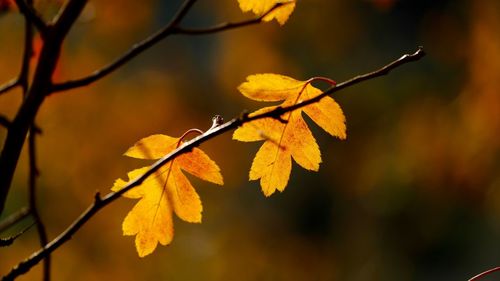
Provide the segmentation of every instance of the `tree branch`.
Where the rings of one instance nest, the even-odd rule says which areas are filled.
[[[92,74],[86,77],[61,83],[52,85],[52,92],[58,92],[88,85],[108,75],[144,51],[155,45],[157,43],[171,34],[173,29],[184,17],[188,12],[196,0],[186,0],[171,21],[161,29],[152,35],[140,42],[134,45],[125,53],[113,62],[102,68],[93,72]]]
[[[344,82],[336,84],[325,91],[321,94],[311,99],[295,104],[291,106],[283,107],[278,107],[275,109],[265,113],[246,118],[247,122],[268,117],[279,119],[282,114],[286,113],[317,102],[323,98],[333,93],[362,82],[368,80],[382,76],[386,75],[392,70],[406,63],[419,60],[426,55],[424,51],[423,52],[423,47],[419,47],[413,54],[406,54],[402,56],[398,59],[394,61],[375,71],[354,77]]]
[[[30,62],[33,52],[33,23],[32,19],[26,14],[24,14],[25,20],[24,48],[21,67],[20,73],[18,77],[18,84],[22,87],[23,91],[23,96],[25,97],[28,91],[29,85],[29,80],[28,82],[30,71]],[[15,0],[18,2],[22,2],[28,8],[32,8],[33,0],[27,0],[25,3],[24,0]]]
[[[183,28],[178,26],[196,0],[186,0],[183,6],[170,23],[165,26],[159,31],[147,38],[141,42],[136,44],[125,53],[113,62],[102,68],[93,72],[91,75],[82,78],[54,84],[52,88],[52,92],[58,92],[72,89],[89,85],[106,76],[116,70],[135,57],[170,35],[176,34],[195,35],[200,35],[219,32],[255,24],[262,22],[263,18],[279,7],[287,3],[278,3],[265,13],[257,18],[240,22],[232,23],[223,23],[212,27],[200,29],[191,29]]]
[[[0,95],[9,91],[17,86],[21,86],[23,89],[23,93],[26,94],[28,86],[29,69],[29,65],[32,54],[33,28],[32,29],[33,19],[29,16],[29,12],[24,14],[23,10],[32,10],[32,0],[27,0],[26,2],[23,0],[16,0],[17,5],[23,14],[25,19],[25,35],[23,56],[22,60],[21,69],[18,77],[11,80],[5,84],[0,88]]]
[[[38,13],[33,7],[31,3],[32,1],[16,0],[15,0],[16,4],[18,7],[20,11],[37,29],[42,35],[42,37],[44,36],[47,30],[47,25]]]
[[[29,168],[29,190],[28,195],[29,207],[35,223],[36,225],[39,238],[40,245],[43,249],[48,242],[45,226],[41,218],[37,207],[36,198],[36,178],[38,177],[39,173],[36,163],[36,130],[33,125],[29,134],[28,140]],[[51,259],[49,254],[44,258],[43,271],[43,281],[50,281],[50,269]]]
[[[17,86],[19,86],[19,80],[18,78],[14,78],[9,81],[1,86],[0,87],[0,95],[6,93]]]
[[[0,215],[4,208],[5,203],[12,181],[13,175],[15,171],[25,139],[39,109],[45,98],[50,92],[50,88],[52,84],[51,78],[60,54],[62,44],[67,34],[86,4],[88,0],[70,0],[62,9],[53,27],[48,30],[33,77],[31,85],[25,98],[22,104],[10,126],[0,156]]]
[[[500,271],[500,267],[496,267],[491,269],[490,269],[479,274],[469,279],[468,281],[478,281],[484,277],[490,274],[495,272]]]
[[[210,27],[204,28],[191,28],[175,27],[173,33],[177,34],[192,35],[201,35],[215,33],[233,29],[251,25],[261,23],[265,17],[278,8],[284,5],[291,4],[289,3],[278,3],[265,13],[260,16],[256,18],[239,22],[231,22],[221,23]]]
[[[4,280],[11,280],[28,271],[46,256],[54,251],[66,242],[88,221],[100,210],[114,201],[126,192],[139,185],[158,170],[164,165],[178,156],[189,151],[203,143],[221,134],[236,128],[251,121],[264,118],[276,118],[287,112],[289,112],[315,102],[326,96],[364,81],[384,75],[396,68],[407,63],[419,60],[425,55],[421,46],[414,54],[407,54],[398,59],[375,71],[362,75],[357,76],[325,91],[320,95],[312,99],[303,102],[294,106],[284,107],[279,107],[269,112],[249,117],[246,113],[206,132],[199,136],[188,141],[150,166],[149,170],[139,177],[131,181],[120,190],[116,192],[111,192],[102,198],[99,193],[96,193],[93,203],[63,232],[40,250],[36,252],[13,268],[8,274],[4,276]]]
[[[0,115],[0,125],[7,129],[8,129],[11,123],[8,119],[8,118],[2,115]]]

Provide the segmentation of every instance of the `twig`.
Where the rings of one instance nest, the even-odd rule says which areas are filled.
[[[210,27],[204,28],[188,28],[178,27],[174,28],[173,33],[177,34],[194,35],[201,35],[215,33],[229,30],[259,23],[262,22],[265,17],[276,9],[280,7],[290,3],[278,3],[265,13],[256,18],[239,22],[231,22],[221,23]]]
[[[26,227],[18,233],[10,237],[6,238],[0,238],[0,247],[6,247],[11,245],[14,241],[28,230],[35,224],[33,223]]]
[[[42,35],[42,37],[43,37],[47,30],[47,25],[38,13],[29,2],[31,2],[32,1],[16,0],[15,0],[16,4],[18,7],[21,13],[35,26]]]
[[[469,279],[468,281],[477,281],[490,274],[495,272],[500,271],[500,267],[497,267],[490,269],[483,272]]]
[[[0,115],[0,126],[2,126],[6,128],[7,129],[8,129],[11,123],[9,119],[8,121],[8,118],[2,115]]]
[[[25,18],[25,35],[23,56],[22,61],[20,73],[17,78],[11,80],[5,84],[0,88],[0,94],[5,93],[17,86],[22,86],[24,94],[26,94],[28,85],[29,69],[29,65],[32,54],[32,50],[33,32],[32,24],[34,24],[33,20],[38,17],[31,17],[32,13],[28,12],[28,10],[36,14],[32,6],[32,0],[27,0],[26,2],[23,0],[16,0],[19,9],[23,14]]]
[[[93,72],[92,74],[86,77],[61,83],[57,84],[57,83],[52,86],[52,92],[58,92],[88,85],[111,73],[144,51],[148,49],[172,33],[173,27],[177,25],[184,17],[196,1],[197,0],[186,0],[178,11],[177,13],[167,25],[152,35],[140,42],[134,45],[125,53],[113,62],[102,68]]]
[[[1,86],[0,87],[0,95],[6,93],[17,86],[19,86],[19,80],[18,78],[14,78],[9,81]]]
[[[5,219],[1,222],[0,223],[0,234],[4,231],[17,223],[22,220],[30,214],[30,212],[29,208],[25,207],[14,213],[12,214]]]
[[[125,53],[113,62],[102,68],[93,72],[92,74],[86,77],[59,83],[55,83],[52,87],[52,92],[59,92],[89,85],[111,73],[144,51],[170,35],[177,34],[196,35],[200,35],[219,32],[250,25],[260,23],[264,17],[279,7],[287,3],[278,3],[268,11],[257,18],[240,22],[232,23],[223,23],[212,27],[200,29],[190,29],[179,27],[178,25],[189,10],[196,0],[186,0],[183,6],[170,23],[165,26],[159,31],[155,33],[141,42],[136,44]]]
[[[48,242],[47,236],[44,223],[41,219],[37,206],[36,199],[36,178],[38,177],[39,173],[36,163],[36,130],[33,126],[30,130],[28,139],[29,169],[29,187],[28,198],[30,210],[33,217],[36,225],[39,238],[40,245],[43,249]],[[44,258],[43,271],[43,280],[46,281],[50,280],[50,266],[51,262],[50,253]]]
[[[18,81],[23,90],[23,96],[25,97],[28,91],[29,83],[28,78],[29,80],[30,68],[30,62],[33,52],[33,28],[32,26],[33,22],[31,18],[24,12],[25,21],[24,48],[21,67],[20,73],[18,77]],[[16,0],[17,2],[21,2],[29,8],[32,8],[33,0],[27,0],[25,3],[24,0]]]
[[[31,85],[25,98],[10,126],[0,156],[0,215],[3,210],[21,152],[29,130],[32,126],[36,115],[46,97],[49,93],[52,82],[51,78],[56,66],[60,53],[62,44],[69,31],[86,4],[88,0],[68,0],[62,10],[54,24],[47,33],[33,77]]]
[[[8,274],[4,276],[4,279],[11,280],[28,271],[47,255],[51,253],[62,245],[67,241],[88,221],[100,210],[117,199],[123,194],[133,188],[139,185],[158,170],[165,164],[181,154],[191,151],[195,147],[223,133],[236,128],[251,121],[268,117],[279,116],[285,113],[318,101],[323,97],[358,83],[384,75],[390,71],[404,64],[421,59],[425,55],[421,47],[415,53],[405,55],[378,70],[363,75],[357,76],[345,82],[337,84],[337,86],[329,89],[319,96],[296,105],[297,106],[281,107],[277,108],[269,112],[249,117],[248,114],[244,114],[210,130],[201,135],[186,142],[182,145],[153,164],[148,171],[139,177],[131,181],[120,190],[116,192],[111,192],[102,198],[96,193],[93,203],[63,232],[49,243],[42,249],[36,252],[13,268]]]
[[[178,27],[174,28],[173,33],[177,34],[194,35],[201,35],[215,33],[242,27],[259,23],[270,13],[276,9],[289,3],[278,3],[268,11],[257,18],[243,21],[239,22],[231,22],[221,23],[210,27],[204,28],[188,28]]]
[[[36,224],[40,245],[42,248],[46,245],[48,241],[45,227],[39,213],[36,202],[36,179],[39,173],[36,163],[36,134],[41,131],[33,124],[32,124],[30,129],[28,139],[29,172],[28,187],[28,199],[30,211],[34,219],[34,223]],[[28,93],[29,85],[30,62],[33,52],[33,25],[37,25],[36,21],[41,19],[34,14],[36,12],[33,8],[33,0],[16,0],[16,2],[23,13],[25,18],[25,42],[21,69],[18,80],[23,90],[23,95],[25,98]],[[47,255],[44,260],[43,265],[43,281],[50,281],[50,255]],[[46,27],[44,22],[42,21],[42,26],[37,27],[41,33],[46,32]],[[31,15],[28,11],[32,10]]]
[[[305,106],[315,103],[319,101],[323,98],[335,92],[339,91],[343,89],[367,80],[386,75],[392,70],[400,66],[409,62],[420,60],[425,54],[423,47],[419,47],[413,54],[406,54],[394,61],[375,71],[361,75],[359,75],[344,82],[336,84],[325,91],[321,94],[315,97],[293,105],[285,107],[278,107],[271,111],[261,114],[246,118],[247,122],[268,117],[275,118],[279,118],[283,114],[287,112],[292,111]]]

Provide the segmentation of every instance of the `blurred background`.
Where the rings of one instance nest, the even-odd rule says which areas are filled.
[[[253,110],[263,106],[240,95],[235,88],[251,73],[281,73],[301,80],[320,75],[339,81],[373,70],[406,53],[414,51],[421,44],[428,54],[423,60],[399,68],[389,75],[334,94],[347,118],[348,140],[333,139],[312,123],[308,122],[321,147],[323,162],[318,173],[307,172],[294,164],[287,190],[265,199],[257,182],[247,182],[249,168],[260,143],[240,143],[232,141],[230,132],[201,146],[221,167],[226,185],[219,187],[189,176],[203,200],[203,224],[191,224],[175,219],[175,237],[170,247],[159,246],[153,254],[141,260],[134,249],[134,237],[122,237],[121,222],[136,201],[123,198],[100,212],[67,243],[53,254],[53,280],[450,280],[465,280],[480,272],[500,264],[500,2],[496,0],[356,0],[299,0],[295,11],[283,28],[274,22],[207,36],[171,36],[106,78],[88,87],[48,97],[36,120],[44,134],[38,140],[39,168],[39,207],[51,239],[61,232],[91,203],[96,189],[106,194],[116,178],[125,176],[127,171],[151,163],[127,158],[121,154],[138,139],[156,133],[179,136],[189,128],[207,129],[216,113],[229,120],[244,109]],[[124,1],[91,1],[67,40],[54,79],[60,81],[85,75],[109,62],[169,21],[181,0]],[[4,9],[0,14],[0,78],[3,83],[19,73],[24,20],[15,10]],[[199,0],[184,22],[185,26],[202,27],[225,21],[239,21],[253,16],[241,13],[236,0]],[[0,248],[0,275],[4,273],[39,247],[34,227],[8,248]],[[27,205],[27,153],[23,154],[3,217]],[[19,89],[0,96],[0,113],[12,118],[22,98]],[[59,1],[39,0],[37,6],[47,19],[56,13]],[[40,265],[19,280],[41,280]],[[31,217],[0,236],[5,237],[32,223]],[[5,130],[0,127],[0,140],[5,140]],[[500,280],[498,273],[485,280]]]

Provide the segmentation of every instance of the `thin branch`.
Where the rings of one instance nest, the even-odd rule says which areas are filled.
[[[14,241],[28,230],[35,224],[33,223],[26,227],[18,233],[10,237],[6,238],[0,238],[0,247],[6,247],[11,245]]]
[[[492,273],[500,271],[500,267],[497,267],[490,269],[479,274],[469,279],[468,281],[478,281],[484,277]]]
[[[6,117],[2,115],[0,115],[0,126],[2,126],[7,129],[8,129],[11,123],[11,121]]]
[[[4,115],[0,115],[0,126],[2,126],[8,129],[12,122],[6,117]],[[35,133],[37,134],[41,134],[42,132],[41,128],[34,124],[33,127]]]
[[[337,84],[337,86],[329,89],[319,96],[296,105],[288,107],[280,107],[267,113],[257,115],[250,117],[246,114],[244,114],[208,131],[201,135],[188,141],[150,166],[149,170],[139,177],[131,181],[120,190],[116,192],[111,192],[101,198],[100,194],[96,193],[93,203],[63,232],[49,243],[43,248],[36,252],[13,268],[8,274],[4,276],[4,280],[11,280],[27,272],[46,256],[54,251],[66,242],[88,221],[100,210],[117,199],[126,192],[139,185],[158,170],[169,161],[182,154],[190,151],[201,144],[221,134],[236,128],[244,124],[254,120],[278,116],[288,112],[318,101],[322,98],[333,93],[367,80],[375,78],[386,74],[390,71],[404,64],[421,59],[425,55],[421,47],[415,53],[404,55],[400,58],[377,70],[363,75],[357,76],[345,82]]]
[[[144,40],[134,45],[125,53],[113,62],[102,68],[93,72],[92,74],[86,77],[53,85],[51,91],[56,92],[63,91],[88,85],[102,78],[111,73],[144,51],[148,49],[171,34],[173,29],[184,17],[188,12],[196,0],[186,0],[178,11],[177,13],[167,25],[155,33]]]
[[[278,107],[271,111],[261,114],[246,118],[247,122],[268,117],[277,119],[283,114],[317,102],[323,98],[335,92],[339,91],[343,89],[362,82],[368,80],[378,77],[386,75],[392,70],[406,63],[419,60],[426,55],[424,51],[423,52],[423,47],[419,47],[413,54],[406,54],[394,61],[375,71],[354,77],[344,82],[336,84],[325,91],[321,94],[311,99],[290,106],[284,107]]]
[[[24,94],[27,92],[28,85],[29,71],[29,65],[32,54],[33,28],[32,29],[33,19],[29,15],[29,13],[24,13],[23,10],[32,10],[32,0],[27,0],[26,2],[23,0],[16,0],[17,5],[23,14],[25,18],[25,33],[24,48],[21,69],[18,77],[11,80],[4,85],[0,89],[0,95],[9,91],[17,86],[22,86]]]
[[[0,95],[1,95],[20,85],[19,83],[19,79],[18,78],[14,78],[12,79],[6,83],[4,85],[0,86]]]
[[[5,219],[1,222],[0,223],[0,233],[1,233],[12,226],[19,222],[29,215],[30,215],[30,211],[29,208],[25,207],[14,213],[12,214]]]
[[[0,214],[5,206],[5,202],[11,186],[14,173],[16,169],[23,146],[36,115],[46,97],[50,92],[50,88],[52,84],[52,75],[55,69],[61,50],[61,46],[69,31],[86,4],[88,0],[68,0],[63,8],[59,18],[47,33],[40,54],[28,92],[9,128],[0,157]]]
[[[91,75],[82,78],[54,84],[52,88],[52,92],[58,92],[72,89],[89,85],[113,72],[135,57],[170,35],[177,34],[196,35],[200,35],[219,32],[255,24],[262,22],[263,18],[276,9],[288,3],[278,3],[265,13],[257,18],[240,22],[232,23],[223,23],[212,27],[200,29],[191,29],[183,28],[178,26],[182,19],[187,13],[196,0],[187,0],[177,14],[169,24],[165,25],[162,29],[141,42],[136,44],[125,53],[113,62],[102,68],[93,72]]]
[[[30,210],[35,222],[37,229],[40,245],[43,249],[48,242],[45,226],[41,218],[37,207],[36,198],[36,178],[38,177],[39,173],[36,163],[36,130],[33,125],[28,136],[29,172],[29,187],[28,198]],[[50,280],[50,266],[51,262],[50,253],[44,258],[43,271],[43,280],[46,281]]]
[[[42,38],[45,33],[46,33],[47,29],[47,25],[40,15],[38,13],[29,2],[30,1],[19,0],[15,0],[16,3],[20,11],[38,30],[42,35]]]
[[[231,22],[221,23],[210,27],[202,28],[190,28],[176,27],[172,33],[178,34],[191,35],[201,35],[215,33],[229,30],[242,27],[260,23],[262,22],[264,18],[276,9],[284,5],[291,4],[289,3],[278,3],[265,13],[260,16],[256,18],[239,22]]]
[[[18,77],[18,81],[23,90],[23,96],[25,97],[28,91],[29,83],[28,78],[29,80],[30,68],[30,62],[33,52],[33,22],[31,18],[25,14],[25,21],[24,48],[20,73]],[[29,9],[33,4],[33,0],[28,0],[24,2],[24,0],[16,0],[26,4]]]

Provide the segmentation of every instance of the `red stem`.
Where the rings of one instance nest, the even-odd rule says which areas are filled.
[[[468,281],[477,281],[490,274],[495,272],[500,271],[500,267],[497,267],[490,269],[479,274],[469,279]]]
[[[178,140],[176,148],[178,148],[182,141],[191,133],[199,133],[197,134],[201,135],[205,133],[201,130],[196,128],[193,128],[188,130],[179,138],[179,142]]]

